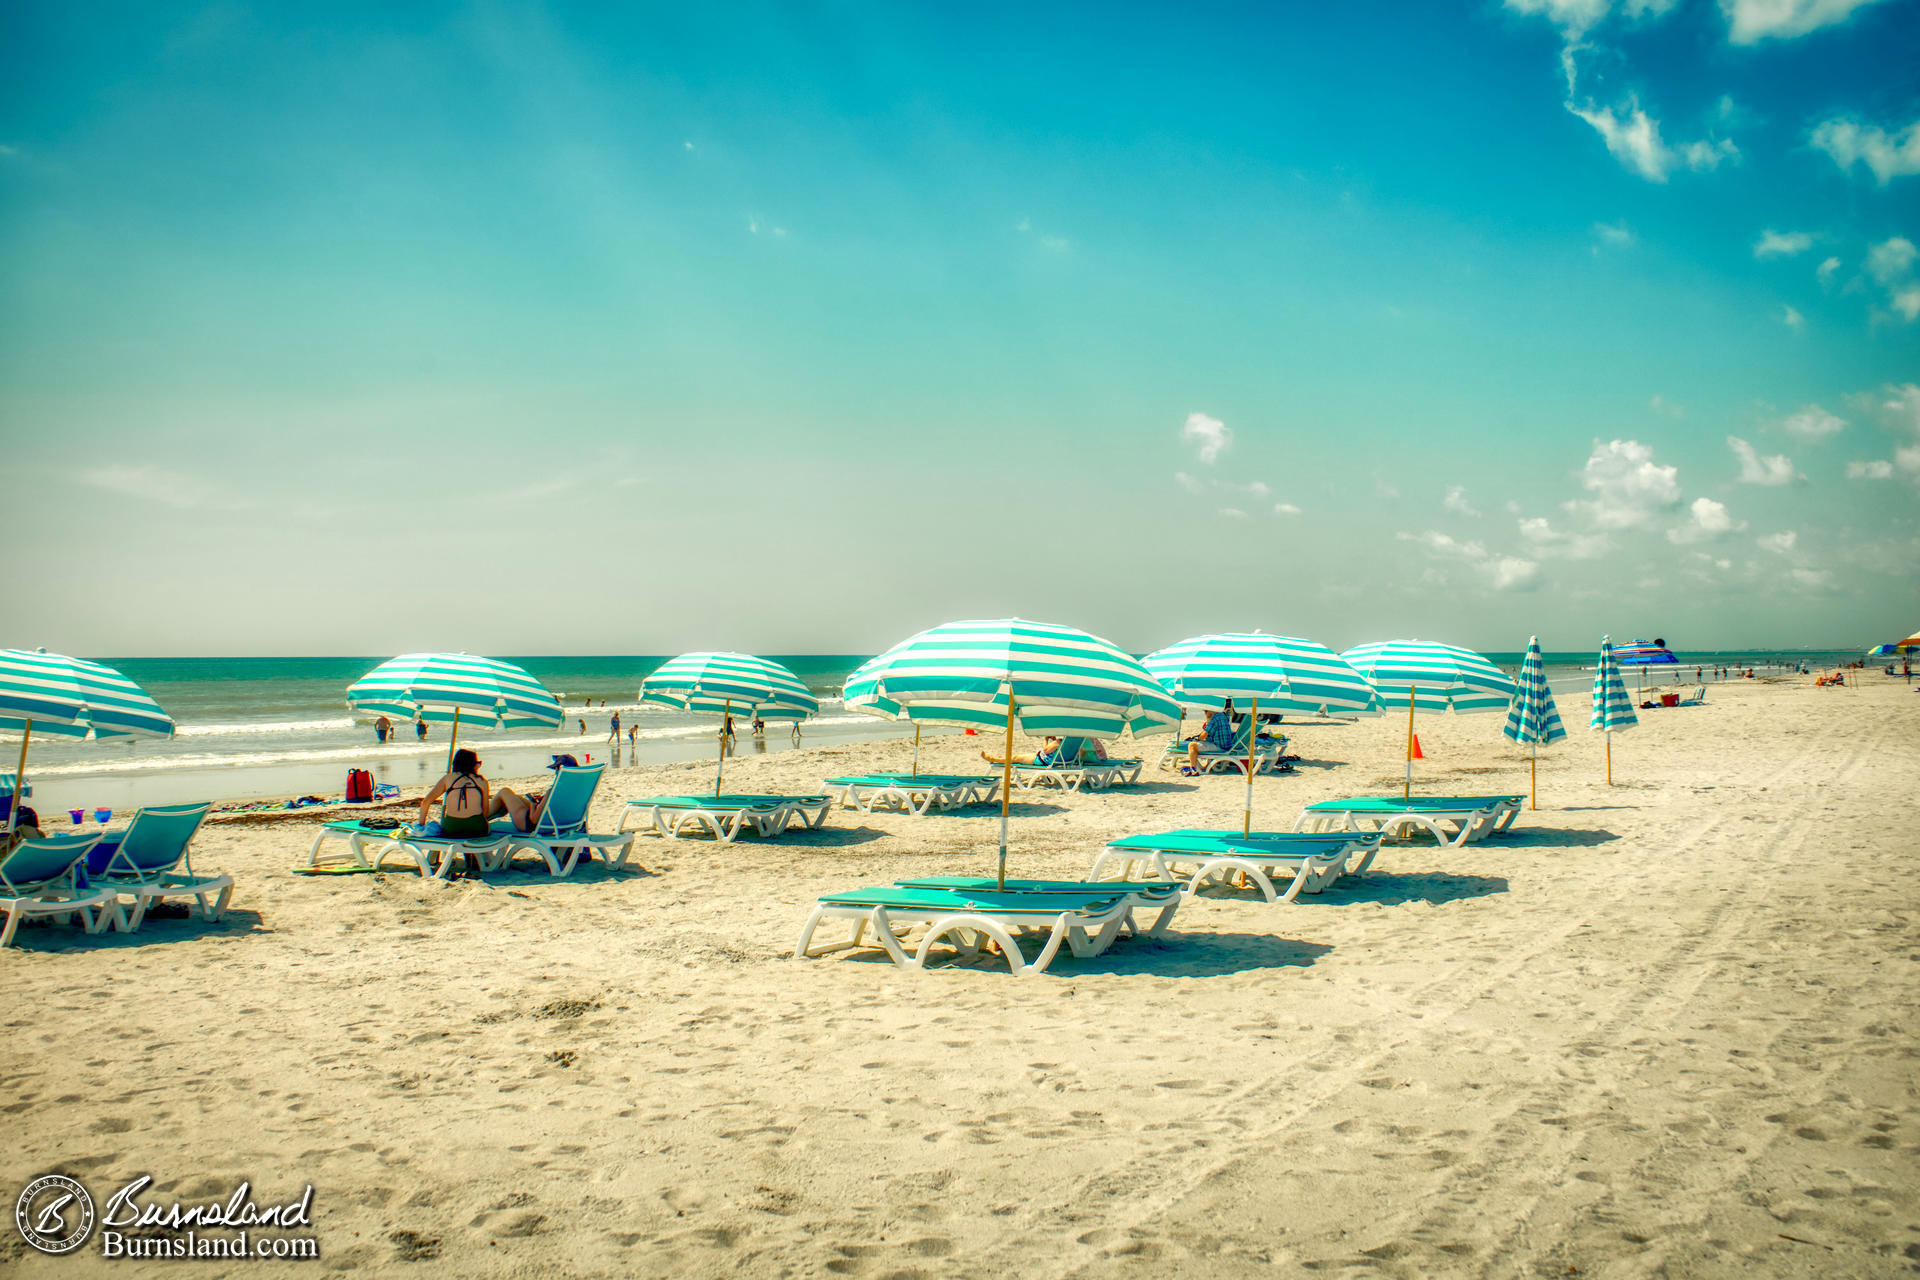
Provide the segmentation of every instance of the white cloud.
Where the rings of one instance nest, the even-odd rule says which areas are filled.
[[[1890,287],[1909,274],[1920,252],[1912,242],[1903,237],[1896,236],[1870,247],[1866,259],[1867,270],[1877,282]]]
[[[1766,228],[1752,248],[1755,258],[1790,257],[1804,252],[1812,246],[1813,238],[1809,232],[1778,232]]]
[[[78,478],[82,483],[125,496],[183,510],[206,505],[218,494],[213,487],[191,475],[150,465],[111,464],[81,472]]]
[[[1816,268],[1816,276],[1823,288],[1830,288],[1835,277],[1842,265],[1841,260],[1836,256],[1829,256]]]
[[[1690,519],[1687,523],[1667,532],[1669,542],[1680,545],[1716,538],[1745,527],[1744,522],[1736,525],[1724,504],[1710,498],[1700,497],[1690,505]]]
[[[1291,503],[1283,502],[1275,504],[1273,510],[1276,515],[1297,516],[1301,514],[1301,508]]]
[[[1726,439],[1727,444],[1740,463],[1739,482],[1770,487],[1789,485],[1799,477],[1790,459],[1784,455],[1761,456],[1749,442],[1741,438],[1729,435]]]
[[[1469,560],[1484,560],[1487,555],[1485,547],[1477,541],[1461,541],[1441,532],[1428,530],[1417,534],[1402,532],[1396,535],[1399,540],[1418,543],[1437,556],[1451,556]]]
[[[1890,479],[1893,474],[1893,463],[1889,460],[1849,461],[1846,472],[1847,478],[1858,480],[1875,480]]]
[[[1791,529],[1774,534],[1762,536],[1756,539],[1756,544],[1763,550],[1785,556],[1793,550],[1797,542],[1797,533]]]
[[[1522,591],[1534,589],[1540,584],[1541,574],[1539,564],[1535,561],[1509,556],[1497,556],[1488,561],[1482,568],[1495,591]]]
[[[1635,103],[1630,102],[1619,115],[1613,109],[1590,106],[1584,109],[1569,103],[1566,108],[1600,133],[1609,152],[1630,169],[1650,181],[1664,183],[1672,169],[1678,165],[1678,156],[1660,139],[1658,123]]]
[[[1247,513],[1243,510],[1236,508],[1226,507],[1219,509],[1219,514],[1223,517],[1238,520],[1243,520],[1247,518]]]
[[[1530,543],[1537,555],[1577,560],[1597,559],[1610,549],[1610,542],[1604,534],[1588,534],[1554,530],[1546,517],[1520,518],[1518,525],[1522,537]]]
[[[1593,234],[1601,244],[1610,247],[1629,247],[1635,242],[1635,234],[1625,221],[1611,224],[1595,223],[1592,228]]]
[[[1734,44],[1749,45],[1770,38],[1791,39],[1824,27],[1846,21],[1854,11],[1876,0],[1721,0],[1721,8],[1729,23],[1728,39]]]
[[[1795,582],[1807,589],[1823,591],[1835,589],[1836,583],[1834,576],[1829,570],[1804,568],[1793,568],[1791,575]]]
[[[1717,169],[1723,161],[1738,162],[1742,155],[1732,139],[1720,138],[1694,141],[1682,145],[1680,152],[1689,168],[1696,172],[1707,172]]]
[[[1258,499],[1264,500],[1271,497],[1271,489],[1266,483],[1259,481],[1253,481],[1246,486],[1247,493]]]
[[[1780,317],[1782,323],[1796,332],[1803,331],[1806,322],[1803,315],[1797,309],[1790,305],[1783,305]]]
[[[1783,425],[1789,433],[1811,441],[1818,441],[1841,431],[1847,424],[1845,420],[1827,411],[1817,404],[1812,404],[1786,418]]]
[[[1686,414],[1684,406],[1669,400],[1662,394],[1654,394],[1649,401],[1649,407],[1654,413],[1677,418],[1684,418]]]
[[[1231,447],[1233,432],[1220,420],[1199,412],[1189,413],[1180,433],[1184,442],[1197,444],[1199,460],[1205,464],[1213,464],[1222,453]]]
[[[683,149],[687,152],[692,152],[696,150],[694,143],[689,140],[685,140],[683,143]]]
[[[1851,120],[1835,118],[1824,121],[1813,130],[1811,139],[1814,145],[1827,152],[1842,170],[1850,172],[1856,163],[1864,163],[1883,187],[1895,177],[1920,174],[1920,120],[1890,134],[1876,126],[1863,125]]]
[[[1681,500],[1676,467],[1654,463],[1652,448],[1637,441],[1616,439],[1603,444],[1597,440],[1580,476],[1582,487],[1594,496],[1565,504],[1569,510],[1585,514],[1599,529],[1626,529],[1645,525],[1659,512],[1675,506]]]
[[[1192,475],[1183,471],[1179,471],[1174,474],[1175,481],[1188,493],[1196,496],[1204,492],[1206,487],[1203,481]]]
[[[1445,509],[1454,513],[1471,517],[1478,517],[1482,513],[1471,505],[1465,496],[1464,486],[1454,485],[1447,488],[1443,502]]]
[[[1657,18],[1675,7],[1679,0],[1622,0],[1617,5],[1611,0],[1504,0],[1506,9],[1523,14],[1544,16],[1571,40],[1598,25],[1615,12],[1630,19]]]
[[[1920,318],[1920,285],[1903,288],[1893,292],[1890,298],[1891,305],[1908,323]]]

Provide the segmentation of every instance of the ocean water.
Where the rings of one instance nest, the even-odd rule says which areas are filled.
[[[406,787],[430,784],[444,768],[448,740],[438,726],[422,744],[404,723],[395,742],[377,744],[371,719],[347,711],[346,686],[379,664],[380,658],[314,657],[306,658],[102,658],[149,691],[180,725],[176,738],[162,741],[88,742],[35,737],[27,768],[42,813],[77,807],[129,809],[143,803],[340,793],[349,768],[370,768],[377,781]],[[714,756],[715,720],[636,703],[639,680],[666,659],[658,656],[510,657],[561,697],[570,717],[562,731],[462,728],[461,743],[476,749],[495,778],[536,773],[556,753],[589,754],[618,768]],[[907,736],[911,729],[846,710],[838,698],[842,682],[866,655],[770,655],[794,671],[821,700],[821,715],[800,727],[804,744]],[[1711,682],[1715,666],[1771,672],[1804,664],[1815,668],[1858,657],[1851,652],[1679,652],[1681,667],[1648,669],[1643,680],[1651,686],[1695,683],[1696,668]],[[1593,653],[1546,653],[1550,683],[1570,725],[1585,709]],[[792,748],[788,727],[770,724],[765,743],[752,742],[740,723],[742,754]],[[1489,659],[1515,672],[1523,655],[1489,652]],[[618,710],[624,734],[618,745],[608,742],[609,717]],[[624,729],[637,724],[638,747],[626,747]],[[1630,670],[1630,685],[1643,678]]]

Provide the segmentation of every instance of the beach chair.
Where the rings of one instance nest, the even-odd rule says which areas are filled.
[[[1459,797],[1367,797],[1324,801],[1304,807],[1296,819],[1295,832],[1377,832],[1387,839],[1404,839],[1412,832],[1425,831],[1444,847],[1458,847],[1505,831],[1512,825],[1526,800],[1524,795]]]
[[[1131,884],[1136,866],[1161,880],[1182,886],[1185,898],[1195,896],[1207,881],[1243,875],[1260,889],[1266,902],[1292,902],[1302,893],[1319,893],[1345,875],[1360,875],[1373,863],[1382,839],[1379,833],[1342,832],[1323,835],[1269,832],[1242,833],[1222,830],[1186,829],[1162,833],[1131,836],[1112,841],[1099,853],[1088,873],[1089,882]],[[1118,864],[1120,880],[1102,880],[1103,874],[1111,864]]]
[[[922,815],[937,807],[942,810],[990,801],[997,795],[1000,779],[988,776],[877,773],[826,779],[825,784],[836,803],[871,814],[875,807]]]
[[[833,803],[828,795],[797,796],[729,795],[714,796],[660,796],[629,800],[619,827],[623,833],[636,817],[652,830],[671,839],[702,831],[727,844],[748,831],[764,838],[780,837],[797,817],[807,829],[818,828]]]
[[[526,834],[509,829],[506,847],[492,869],[510,868],[515,853],[530,852],[542,858],[550,874],[557,877],[569,876],[582,861],[597,853],[612,867],[624,866],[636,835],[630,832],[596,835],[587,832],[588,811],[606,768],[605,763],[582,766],[564,766],[557,770],[534,829]]]
[[[20,920],[35,916],[51,916],[63,922],[78,914],[87,934],[98,934],[110,924],[125,927],[116,891],[100,886],[78,887],[77,870],[101,838],[97,836],[64,836],[24,838],[9,852],[0,857],[0,910],[5,911],[5,924],[0,929],[0,949],[12,944]]]
[[[923,970],[934,946],[951,935],[951,945],[962,954],[976,954],[988,941],[997,947],[1014,975],[1026,976],[1045,972],[1064,942],[1075,956],[1088,957],[1102,953],[1129,923],[1136,898],[1122,888],[1095,893],[1077,892],[1060,893],[938,889],[883,886],[821,897],[808,916],[793,955],[800,960],[873,945],[864,940],[868,929],[897,966]],[[816,948],[811,943],[819,923],[829,918],[853,921],[852,939]],[[1016,937],[1044,932],[1046,938],[1034,960],[1027,963]],[[909,931],[916,926],[924,930],[911,955],[896,927]]]
[[[1198,755],[1198,766],[1202,774],[1224,769],[1246,774],[1249,736],[1254,729],[1250,716],[1242,716],[1236,729],[1233,746],[1223,751],[1202,739]],[[1270,771],[1276,767],[1289,739],[1282,735],[1266,742],[1257,743],[1253,752],[1255,773]],[[1186,766],[1189,744],[1175,737],[1163,750],[1157,766],[1163,770],[1177,770]]]
[[[1680,706],[1693,706],[1705,704],[1707,695],[1707,687],[1704,683],[1694,687],[1694,691],[1680,702]]]
[[[122,832],[104,834],[88,855],[88,879],[94,884],[131,899],[132,911],[126,917],[125,930],[137,932],[151,903],[171,897],[194,897],[205,920],[218,920],[227,906],[235,882],[225,873],[196,874],[190,864],[190,845],[213,805],[208,803],[142,807]]]
[[[1183,897],[1180,885],[1171,881],[1122,883],[1041,879],[1008,879],[1002,886],[995,877],[934,876],[896,880],[896,887],[940,890],[967,893],[998,892],[1022,894],[1082,894],[1104,897],[1121,888],[1133,897],[1133,911],[1154,911],[1153,922],[1141,931],[1137,918],[1129,918],[1125,930],[1137,936],[1160,937],[1165,934]]]
[[[1064,790],[1078,791],[1085,787],[1095,790],[1137,782],[1143,767],[1143,761],[1114,759],[1081,759],[1087,745],[1084,738],[1069,737],[1062,740],[1058,748],[1043,761],[1012,765],[1012,781],[1026,790],[1051,785]]]

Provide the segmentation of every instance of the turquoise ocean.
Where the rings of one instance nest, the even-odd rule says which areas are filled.
[[[339,795],[349,768],[370,768],[377,781],[407,787],[429,785],[443,769],[447,742],[439,728],[422,744],[405,724],[394,742],[377,744],[371,718],[355,716],[344,704],[345,688],[384,659],[363,657],[235,658],[102,658],[150,691],[180,726],[175,739],[145,742],[84,742],[35,737],[27,767],[41,811],[209,799],[226,800],[307,794]],[[562,698],[570,719],[561,731],[463,729],[461,741],[480,752],[493,777],[523,776],[543,768],[555,753],[589,754],[618,768],[710,757],[715,749],[714,720],[636,703],[639,681],[665,659],[660,656],[510,657]],[[846,710],[838,698],[845,677],[868,655],[769,655],[792,669],[821,699],[821,715],[801,726],[801,744],[898,737],[912,730]],[[1854,660],[1858,651],[1677,651],[1681,667],[1648,669],[1646,682],[1669,686],[1722,666],[1765,673]],[[1593,653],[1547,653],[1549,678],[1569,724],[1585,712]],[[792,749],[789,727],[770,724],[764,744],[750,740],[741,724],[741,753]],[[608,741],[610,716],[618,710],[624,733],[618,748]],[[1487,653],[1490,660],[1517,671],[1520,653]],[[637,747],[626,747],[624,729],[638,725]],[[1498,733],[1497,717],[1487,717],[1490,737]]]

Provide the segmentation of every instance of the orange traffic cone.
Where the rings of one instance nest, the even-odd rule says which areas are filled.
[[[1410,759],[1421,760],[1425,758],[1420,745],[1418,738],[1416,734],[1413,738],[1412,750]]]

